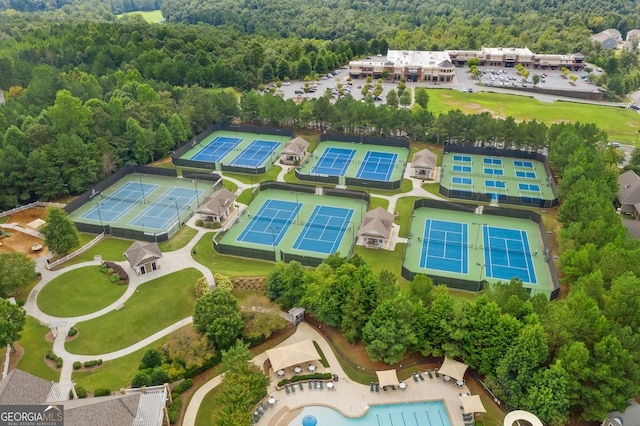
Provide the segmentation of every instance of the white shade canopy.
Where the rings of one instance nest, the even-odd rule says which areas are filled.
[[[446,357],[443,363],[439,370],[440,374],[449,376],[457,380],[462,381],[465,373],[468,367],[468,365],[458,361],[447,358]]]
[[[393,369],[391,370],[377,371],[376,373],[378,377],[378,381],[381,387],[394,385],[395,386],[399,385],[399,381],[397,377],[396,371],[397,370]]]
[[[460,396],[460,402],[463,408],[463,413],[474,413],[481,412],[485,414],[486,410],[483,405],[479,395],[472,395],[470,396]]]
[[[320,360],[320,356],[315,347],[312,340],[309,339],[304,341],[265,351],[271,363],[273,369],[277,371],[291,366],[301,364],[306,362]]]

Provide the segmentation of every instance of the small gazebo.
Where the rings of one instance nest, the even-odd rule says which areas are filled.
[[[225,188],[223,188],[214,193],[205,200],[201,206],[195,212],[200,215],[201,219],[206,222],[216,222],[223,223],[226,219],[235,209],[234,204],[237,195]]]
[[[358,231],[358,238],[366,247],[373,248],[385,248],[392,235],[392,231],[394,220],[394,215],[381,207],[379,207],[365,213],[362,223]]]
[[[135,241],[127,250],[124,254],[125,257],[138,276],[160,269],[160,260],[163,256],[157,243],[153,242],[148,243],[144,242]]]
[[[300,137],[296,137],[296,138],[287,143],[283,149],[280,154],[281,162],[287,165],[299,165],[306,156],[309,143],[304,139]]]
[[[420,179],[433,179],[435,176],[437,157],[434,153],[427,149],[425,149],[415,153],[411,163],[413,171],[413,176]]]

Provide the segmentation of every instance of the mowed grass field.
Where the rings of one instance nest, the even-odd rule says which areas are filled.
[[[488,112],[494,116],[504,118],[511,115],[517,121],[529,121],[534,119],[549,125],[554,123],[571,122],[594,123],[601,129],[607,132],[610,140],[634,144],[640,127],[640,114],[634,110],[618,107],[604,106],[558,101],[551,103],[543,102],[526,96],[481,92],[469,94],[453,90],[430,89],[429,94],[429,110],[436,114],[445,113],[451,110],[458,109],[467,114],[476,114],[484,112]]]
[[[152,23],[159,23],[164,19],[161,10],[155,10],[151,11],[140,11],[128,12],[117,15],[119,17],[129,16],[134,15],[139,15],[143,17],[147,22]]]

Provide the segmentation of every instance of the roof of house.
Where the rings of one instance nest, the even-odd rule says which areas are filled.
[[[628,400],[629,406],[622,412],[617,411],[611,412],[607,415],[607,418],[616,423],[622,426],[636,426],[640,425],[640,404],[639,404],[633,400]]]
[[[162,258],[163,256],[156,242],[143,242],[135,241],[127,250],[124,254],[132,267],[136,267],[157,259]]]
[[[618,199],[621,204],[634,205],[640,202],[640,178],[632,169],[620,174],[618,179],[619,185],[619,190]]]
[[[358,236],[367,236],[389,238],[392,228],[394,219],[394,215],[381,207],[376,208],[376,209],[366,212],[364,216],[363,221],[359,229]]]
[[[412,162],[412,167],[427,168],[432,168],[432,169],[436,167],[437,158],[436,154],[432,153],[429,149],[424,149],[415,153]]]
[[[206,199],[200,207],[196,211],[196,213],[203,214],[211,214],[220,215],[226,211],[233,203],[237,198],[235,194],[226,188],[222,188],[214,193]]]
[[[138,411],[138,407],[140,399],[140,395],[113,395],[101,397],[77,399],[68,401],[64,403],[64,414],[65,426],[81,426],[95,424],[106,425],[104,426],[132,425]],[[159,426],[163,423],[149,423],[149,425]]]
[[[55,384],[44,379],[14,368],[5,378],[0,381],[0,405],[17,405],[40,404],[47,402],[50,393]]]
[[[597,34],[593,34],[590,38],[592,41],[596,41],[602,43],[606,41],[611,39],[616,40],[615,37],[612,36],[607,33],[602,32]]]
[[[627,41],[634,39],[640,39],[640,29],[635,29],[631,30],[627,33],[626,38]]]
[[[632,237],[636,239],[640,239],[640,221],[632,220],[622,220],[623,227],[624,225],[627,230],[627,233]]]
[[[287,143],[281,152],[282,154],[291,155],[299,155],[305,151],[309,144],[306,140],[300,137],[296,137],[296,138]]]

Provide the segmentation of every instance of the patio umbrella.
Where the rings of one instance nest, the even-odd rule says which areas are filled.
[[[447,358],[446,357],[443,363],[438,372],[442,375],[446,375],[458,380],[462,381],[465,373],[468,367],[468,365],[458,361]]]
[[[479,395],[472,395],[470,396],[460,396],[459,398],[465,414],[470,413],[476,413],[480,412],[482,413],[486,413],[486,409],[484,407],[482,403]]]

